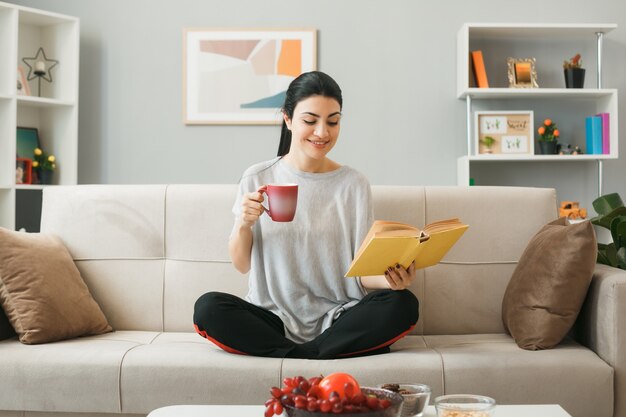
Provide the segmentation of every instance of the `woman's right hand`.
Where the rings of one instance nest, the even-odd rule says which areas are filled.
[[[262,204],[264,200],[263,194],[266,189],[266,186],[262,186],[255,192],[247,193],[243,195],[242,201],[241,224],[247,227],[252,228],[262,214],[266,210]]]
[[[234,266],[237,270],[243,274],[249,272],[251,265],[251,251],[253,240],[252,228],[262,214],[265,210],[262,204],[266,187],[262,186],[255,192],[247,193],[242,196],[242,208],[236,233],[233,233],[229,241],[229,253]]]

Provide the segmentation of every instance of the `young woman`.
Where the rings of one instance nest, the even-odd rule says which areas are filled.
[[[243,174],[234,208],[235,222],[229,243],[229,252],[235,268],[244,274],[249,272],[249,291],[245,301],[227,293],[211,292],[200,297],[195,305],[194,322],[197,332],[229,352],[259,356],[322,359],[357,356],[388,352],[391,344],[408,333],[418,320],[418,301],[407,288],[416,277],[414,266],[405,269],[398,265],[390,267],[384,276],[344,278],[345,273],[373,221],[370,184],[362,174],[327,157],[339,137],[342,105],[342,92],[331,76],[315,71],[302,74],[289,85],[282,111],[284,119],[277,158],[250,167]],[[266,214],[263,206],[265,185],[273,183],[295,183],[299,185],[296,214],[292,223],[275,222]]]

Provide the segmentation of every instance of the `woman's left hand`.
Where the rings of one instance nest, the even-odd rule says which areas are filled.
[[[416,277],[415,263],[413,261],[407,270],[400,265],[393,267],[388,268],[384,275],[391,290],[403,290],[409,287]]]

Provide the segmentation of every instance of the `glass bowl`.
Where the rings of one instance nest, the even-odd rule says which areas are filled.
[[[391,405],[387,409],[381,410],[375,410],[366,412],[333,414],[332,412],[326,413],[319,411],[312,412],[304,409],[298,409],[292,406],[285,405],[284,409],[288,417],[324,417],[335,416],[335,415],[343,417],[399,417],[403,398],[400,394],[379,388],[365,387],[361,387],[361,390],[364,395],[374,395],[379,399],[387,399],[391,401]]]
[[[384,384],[378,385],[378,388],[388,389],[394,392],[397,392],[402,395],[404,401],[402,405],[400,416],[403,417],[421,417],[423,414],[426,406],[428,406],[431,393],[431,389],[429,385],[414,383],[398,383],[394,384]]]
[[[454,394],[448,395],[440,396],[435,399],[435,406],[437,413],[437,417],[491,417],[493,416],[496,403],[494,399],[486,396],[466,394]]]

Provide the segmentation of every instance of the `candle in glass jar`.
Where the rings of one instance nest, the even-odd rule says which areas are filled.
[[[45,63],[42,61],[37,61],[35,64],[35,70],[39,72],[44,72],[46,71],[45,67]]]

